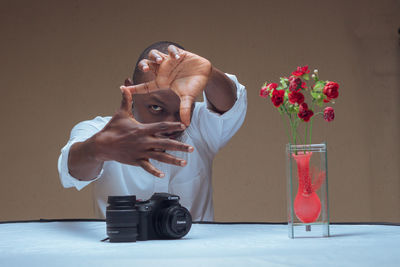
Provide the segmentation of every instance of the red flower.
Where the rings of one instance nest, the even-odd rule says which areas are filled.
[[[323,99],[324,104],[325,103],[329,103],[331,99],[328,97],[325,99]]]
[[[273,90],[271,100],[275,107],[279,107],[283,102],[284,101],[284,97],[285,91],[283,90]]]
[[[260,89],[260,95],[259,93],[260,97],[266,98],[269,97],[269,89],[266,87],[264,87]]]
[[[275,90],[278,86],[279,85],[275,83],[271,83],[267,85],[267,88],[270,90]]]
[[[305,86],[305,82],[304,85],[302,81],[299,77],[290,76],[289,81],[289,90],[292,92],[298,91]]]
[[[333,121],[335,117],[334,110],[332,107],[326,107],[324,110],[324,115],[323,113],[324,120],[326,120],[328,122]]]
[[[336,99],[338,97],[339,93],[338,91],[339,87],[338,83],[334,82],[327,82],[324,88],[323,89],[323,94],[324,94],[330,99]]]
[[[295,91],[288,94],[289,103],[290,102],[292,104],[298,103],[299,105],[303,103],[304,101],[304,96],[301,92],[297,92]]]
[[[278,85],[275,83],[270,83],[265,86],[266,87],[261,88],[260,93],[260,97],[266,98],[269,97],[271,90],[275,90],[276,89]]]
[[[303,67],[297,67],[296,71],[292,72],[292,75],[297,76],[301,76],[305,74],[310,73],[310,70],[308,70],[308,66],[307,65]]]
[[[313,111],[308,109],[308,105],[306,103],[302,103],[299,108],[299,110],[298,117],[303,120],[303,121],[308,122],[313,115],[314,115]]]

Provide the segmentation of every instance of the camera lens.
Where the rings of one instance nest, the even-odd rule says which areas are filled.
[[[157,234],[162,238],[171,239],[177,239],[182,237],[186,235],[189,231],[191,227],[192,223],[192,218],[189,211],[185,208],[181,206],[173,205],[175,206],[170,206],[161,210],[156,218],[155,226]]]
[[[138,213],[135,207],[136,198],[133,194],[129,196],[108,196],[108,204],[106,211],[106,216],[107,234],[110,239],[110,242],[135,242],[137,237]]]

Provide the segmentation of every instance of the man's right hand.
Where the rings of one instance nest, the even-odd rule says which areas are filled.
[[[136,121],[132,114],[132,95],[128,89],[121,87],[122,97],[121,107],[102,130],[84,142],[74,144],[71,148],[68,162],[69,170],[72,176],[82,180],[90,180],[95,178],[98,174],[104,162],[112,160],[122,163],[141,167],[148,172],[158,177],[163,177],[166,175],[153,166],[149,161],[150,158],[163,162],[179,166],[186,166],[186,161],[165,152],[167,150],[189,152],[193,152],[193,147],[171,139],[160,137],[162,133],[166,133],[185,130],[185,125],[179,122],[162,122],[146,124],[142,124]]]

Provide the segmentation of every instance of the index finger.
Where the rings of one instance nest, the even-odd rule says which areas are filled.
[[[162,90],[164,88],[160,88],[156,82],[154,81],[149,81],[151,82],[147,82],[136,85],[128,86],[122,86],[121,89],[124,88],[127,90],[129,90],[131,94],[147,94],[154,91]]]

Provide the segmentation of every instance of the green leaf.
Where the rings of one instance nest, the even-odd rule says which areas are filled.
[[[284,112],[283,107],[283,103],[278,109],[279,113],[282,115]]]
[[[319,92],[314,90],[313,89],[310,93],[313,99],[318,100],[319,98],[320,95],[321,97],[321,92]]]
[[[280,77],[280,83],[282,86],[282,88],[287,88],[288,86],[288,79],[286,78]]]
[[[303,75],[302,76],[303,79],[308,81],[310,78],[309,74],[307,73]]]
[[[287,88],[285,91],[284,98],[284,102],[287,103],[288,101],[288,95],[289,91]]]
[[[291,113],[296,113],[294,114],[298,113],[299,109],[299,106],[296,104],[289,104],[287,110],[288,108],[288,112]]]
[[[317,81],[313,89],[313,91],[321,91],[324,87],[326,83],[327,82],[321,81]]]

